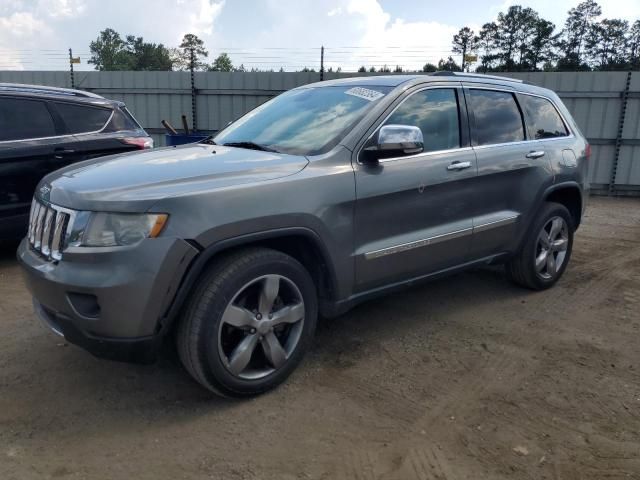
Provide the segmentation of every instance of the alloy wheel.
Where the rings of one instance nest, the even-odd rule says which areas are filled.
[[[538,236],[536,247],[535,265],[535,269],[538,276],[545,280],[549,280],[556,276],[562,267],[565,261],[569,242],[569,228],[567,223],[561,216],[555,216],[547,221]]]
[[[221,360],[228,372],[239,378],[247,380],[256,380],[267,376],[283,366],[291,356],[299,342],[303,328],[305,311],[304,302],[299,289],[291,280],[281,275],[272,274],[256,278],[239,289],[227,306],[221,320],[218,332],[218,343]]]

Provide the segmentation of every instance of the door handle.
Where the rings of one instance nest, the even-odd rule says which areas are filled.
[[[472,167],[471,166],[471,162],[467,161],[466,162],[462,162],[456,161],[447,166],[447,170],[452,171],[457,170],[461,170]]]
[[[543,151],[532,151],[527,154],[526,153],[526,158],[533,158],[531,159],[539,158],[545,155],[545,152]]]
[[[59,148],[55,148],[54,151],[54,158],[57,159],[62,159],[65,154],[71,154],[75,152],[73,149]]]

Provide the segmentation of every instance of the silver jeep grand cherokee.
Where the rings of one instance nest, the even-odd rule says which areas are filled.
[[[506,78],[442,72],[434,75],[354,78],[318,83],[291,90],[258,107],[203,143],[108,157],[76,164],[48,175],[40,184],[33,201],[28,235],[17,251],[39,316],[56,332],[98,356],[121,360],[152,361],[163,338],[174,336],[184,367],[206,388],[227,396],[249,396],[271,389],[288,377],[309,347],[319,315],[334,317],[360,301],[427,279],[481,264],[505,263],[507,273],[516,283],[535,290],[551,287],[568,267],[574,233],[580,223],[588,190],[586,174],[590,148],[559,98],[553,92]]]

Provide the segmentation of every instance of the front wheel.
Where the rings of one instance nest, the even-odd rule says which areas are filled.
[[[315,285],[305,268],[293,258],[277,251],[261,248],[255,248],[236,252],[218,261],[202,279],[178,328],[177,337],[178,349],[182,362],[193,377],[205,387],[221,395],[239,397],[255,395],[273,388],[287,378],[301,360],[313,337],[317,316],[317,299]]]
[[[518,253],[506,265],[507,274],[514,282],[522,286],[536,290],[541,290],[552,287],[559,279],[567,267],[571,255],[573,242],[574,230],[572,218],[567,208],[560,204],[548,201],[543,207],[534,221],[530,235]]]

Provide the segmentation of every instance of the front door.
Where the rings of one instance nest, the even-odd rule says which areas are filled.
[[[424,138],[424,152],[416,155],[380,160],[377,165],[358,161],[355,167],[356,186],[355,243],[356,289],[362,291],[417,277],[463,263],[468,257],[471,242],[473,201],[473,183],[476,176],[476,157],[468,144],[466,113],[461,89],[451,85],[450,88],[427,88],[410,93],[380,125],[408,125],[420,127]]]

